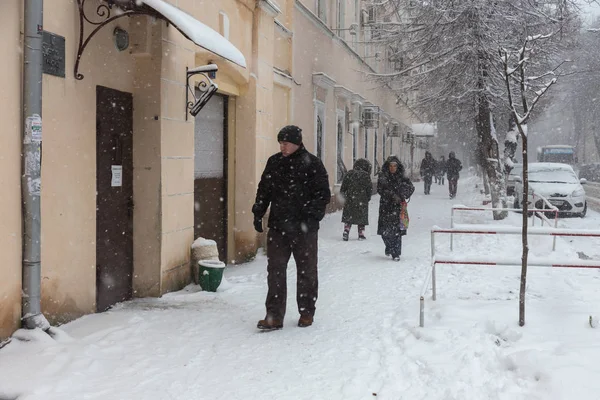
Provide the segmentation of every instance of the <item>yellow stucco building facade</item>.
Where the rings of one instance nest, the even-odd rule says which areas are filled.
[[[261,241],[253,229],[251,213],[257,182],[269,156],[278,151],[276,132],[290,122],[303,128],[305,146],[324,160],[334,190],[356,158],[365,157],[379,166],[387,155],[403,153],[402,134],[412,117],[390,90],[367,80],[365,73],[381,70],[370,58],[360,19],[365,6],[362,1],[292,0],[154,0],[141,3],[142,12],[107,21],[107,13],[114,17],[128,7],[140,7],[140,2],[93,0],[45,0],[43,30],[59,42],[52,61],[64,62],[64,76],[48,73],[43,74],[43,112],[41,219],[42,311],[52,324],[60,324],[89,313],[103,311],[116,302],[134,297],[157,296],[182,288],[191,281],[190,246],[199,235],[216,241],[221,259],[232,265],[252,259]],[[3,0],[0,16],[0,51],[6,57],[0,68],[0,107],[3,111],[0,144],[0,339],[8,337],[20,326],[22,253],[21,168],[23,45],[23,1]],[[197,116],[190,115],[187,102],[203,78],[191,75],[189,87],[186,71],[210,64],[218,65],[217,75],[211,77],[218,89]],[[244,62],[231,62],[228,52],[197,39],[179,17],[192,19],[213,30],[240,52]],[[377,128],[365,123],[365,109],[376,110]],[[99,24],[103,24],[81,52],[81,44]]]

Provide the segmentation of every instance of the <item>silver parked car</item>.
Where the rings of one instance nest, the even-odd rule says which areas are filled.
[[[542,196],[558,209],[561,214],[566,214],[583,217],[587,214],[587,206],[585,190],[582,185],[586,183],[586,179],[579,179],[570,165],[559,163],[532,163],[528,165],[529,191],[528,199],[530,208],[544,208],[544,201],[538,196]],[[514,190],[515,196],[514,208],[519,208],[523,192],[523,188],[522,177],[517,177]]]

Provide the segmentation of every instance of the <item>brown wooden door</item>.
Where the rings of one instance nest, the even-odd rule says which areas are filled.
[[[227,177],[226,173],[227,157],[227,97],[215,94],[195,118],[195,135],[194,200],[195,204],[194,219],[194,232],[195,238],[202,237],[216,241],[220,259],[226,261],[227,237],[227,196],[226,185]]]
[[[97,86],[96,153],[97,176],[96,241],[96,265],[97,311],[102,312],[119,302],[132,298],[133,249],[133,208],[132,111],[132,94]]]

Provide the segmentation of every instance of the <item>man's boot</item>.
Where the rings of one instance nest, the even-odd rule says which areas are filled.
[[[274,319],[270,316],[266,316],[264,320],[259,320],[257,324],[257,328],[263,330],[273,330],[282,329],[283,327],[283,321]]]
[[[308,315],[301,315],[298,321],[298,326],[301,327],[307,327],[312,325],[313,321],[313,317]]]

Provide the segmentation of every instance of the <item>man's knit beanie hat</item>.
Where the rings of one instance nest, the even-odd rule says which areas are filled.
[[[278,143],[283,141],[292,143],[298,145],[302,145],[302,130],[297,126],[293,125],[289,125],[282,128],[279,132],[277,136]]]

